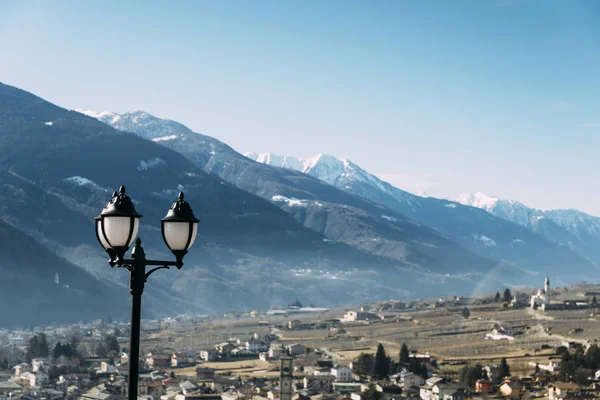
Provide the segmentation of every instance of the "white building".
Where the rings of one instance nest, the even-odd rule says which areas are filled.
[[[400,378],[402,383],[405,390],[412,387],[418,387],[422,386],[425,382],[425,380],[420,376],[413,373],[404,373],[406,374],[401,374]]]
[[[331,369],[331,373],[335,378],[337,382],[351,382],[353,379],[352,374],[352,370],[346,367],[337,366]]]
[[[29,376],[29,385],[33,388],[40,388],[44,385],[48,383],[49,378],[46,374],[39,372],[41,373],[30,373]]]
[[[540,307],[543,311],[550,303],[550,281],[548,276],[546,276],[543,289],[538,289],[537,293],[532,296],[530,304],[531,308]]]
[[[263,342],[258,340],[253,339],[248,341],[245,344],[246,349],[252,353],[265,352],[269,350],[269,345]]]
[[[376,314],[368,312],[360,311],[349,311],[342,317],[342,322],[368,321],[375,321],[379,320],[379,318]]]
[[[284,356],[287,355],[287,350],[284,348],[280,346],[273,346],[269,348],[268,355],[269,358],[279,358]]]

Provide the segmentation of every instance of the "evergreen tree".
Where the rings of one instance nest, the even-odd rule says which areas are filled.
[[[29,341],[26,352],[26,357],[29,362],[34,358],[48,358],[50,353],[48,341],[46,336],[44,333],[40,333],[33,336]]]
[[[597,300],[595,294],[592,299],[592,304],[595,305],[597,304]]]
[[[376,386],[374,383],[370,383],[367,388],[361,395],[361,400],[379,400],[382,398],[383,394],[377,390]]]
[[[494,298],[494,302],[496,303],[500,302],[501,298],[501,296],[499,292],[497,292]]]
[[[303,306],[301,302],[300,302],[297,298],[294,302],[289,305],[289,306],[293,307],[297,307],[302,308]]]
[[[476,364],[474,367],[466,366],[461,370],[459,376],[462,383],[466,385],[470,388],[473,388],[476,381],[483,378],[483,370],[482,365]]]
[[[500,365],[500,378],[502,379],[511,375],[510,370],[510,368],[507,362],[506,358],[502,358]]]
[[[537,374],[541,372],[540,371],[539,363],[536,363],[535,370],[534,372]]]
[[[505,289],[503,299],[504,302],[510,302],[512,298],[512,296],[510,291],[507,287],[507,289]]]
[[[374,358],[372,354],[365,353],[361,353],[358,358],[353,367],[355,373],[359,375],[364,376],[369,375],[373,373],[374,363]]]
[[[466,307],[462,310],[461,314],[463,318],[468,319],[470,316],[470,312],[468,308]]]
[[[170,374],[170,378],[175,379],[176,377],[175,373],[173,372],[175,371],[171,371]]]
[[[374,371],[374,375],[381,379],[389,377],[389,370],[390,360],[386,355],[385,350],[381,342],[378,346],[377,351],[375,356]]]
[[[399,360],[400,363],[408,363],[410,360],[409,351],[407,346],[406,343],[403,343],[400,351]]]
[[[1,369],[7,371],[5,370],[9,370],[9,363],[7,358],[3,358],[1,365]]]
[[[63,355],[63,346],[60,341],[56,343],[56,344],[53,351],[53,358],[56,359]]]

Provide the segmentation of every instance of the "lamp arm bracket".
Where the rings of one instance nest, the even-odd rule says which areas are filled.
[[[169,261],[151,260],[147,260],[146,263],[146,265],[151,266],[177,266],[177,262],[175,261]]]
[[[167,265],[163,265],[154,268],[145,273],[145,281],[147,281],[148,277],[153,273],[158,270],[163,269],[168,269],[171,267]]]

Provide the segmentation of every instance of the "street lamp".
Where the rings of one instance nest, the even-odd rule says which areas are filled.
[[[183,265],[183,259],[194,242],[197,234],[197,226],[200,221],[195,217],[189,204],[184,199],[183,193],[179,193],[178,199],[172,206],[165,217],[161,221],[161,229],[163,238],[167,246],[175,256],[175,261],[146,260],[140,237],[136,239],[139,228],[139,221],[142,215],[137,212],[129,196],[125,192],[125,187],[121,186],[118,193],[114,191],[112,199],[105,207],[99,216],[95,218],[95,230],[98,241],[108,254],[111,267],[116,266],[126,268],[130,273],[130,290],[132,297],[131,338],[130,336],[129,400],[137,400],[139,369],[139,347],[141,312],[141,299],[146,281],[151,274],[157,270],[174,266],[180,269]],[[130,259],[124,258],[127,251],[135,239],[135,243]],[[147,272],[146,266],[156,266]]]

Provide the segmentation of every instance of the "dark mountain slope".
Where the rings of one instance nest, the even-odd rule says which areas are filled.
[[[88,320],[92,317],[101,317],[126,318],[128,311],[126,298],[116,297],[117,289],[114,285],[103,283],[79,268],[56,255],[16,228],[0,220],[0,289],[4,306],[0,308],[0,327],[22,327],[40,324],[74,322],[81,320]]]

